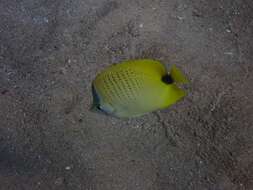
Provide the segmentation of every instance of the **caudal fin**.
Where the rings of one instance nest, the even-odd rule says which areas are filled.
[[[179,69],[174,65],[172,65],[172,67],[170,71],[170,75],[175,82],[178,83],[184,84],[189,83],[189,81],[186,77],[180,70],[181,69]]]

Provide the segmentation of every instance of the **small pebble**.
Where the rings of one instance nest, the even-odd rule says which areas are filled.
[[[47,24],[49,22],[48,18],[44,17],[44,20]]]
[[[231,52],[224,52],[225,55],[233,55],[233,53]]]
[[[184,20],[184,17],[180,16],[177,16],[177,19],[180,20]]]

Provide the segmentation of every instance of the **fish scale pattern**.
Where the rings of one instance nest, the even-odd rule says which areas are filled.
[[[109,72],[105,74],[99,78],[99,82],[101,85],[101,90],[105,95],[107,98],[109,103],[113,103],[114,101],[131,103],[132,102],[137,99],[139,95],[141,90],[141,86],[143,78],[143,76],[131,69],[125,69],[123,70],[118,70],[113,72]]]

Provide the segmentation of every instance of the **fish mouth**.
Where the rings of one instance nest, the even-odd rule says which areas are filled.
[[[93,102],[91,108],[90,106],[90,111],[93,112],[106,113],[106,111],[101,108],[101,100],[93,84],[92,85],[92,90]]]
[[[93,103],[89,110],[92,112],[103,112],[103,111],[100,106],[100,105],[95,104]]]
[[[98,106],[93,103],[90,107],[89,110],[90,111],[94,112],[98,110]]]

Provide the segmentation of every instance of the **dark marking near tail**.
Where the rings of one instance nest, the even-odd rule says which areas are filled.
[[[170,76],[172,75],[167,74],[166,75],[162,77],[162,81],[167,84],[172,84],[174,81],[172,77]]]

